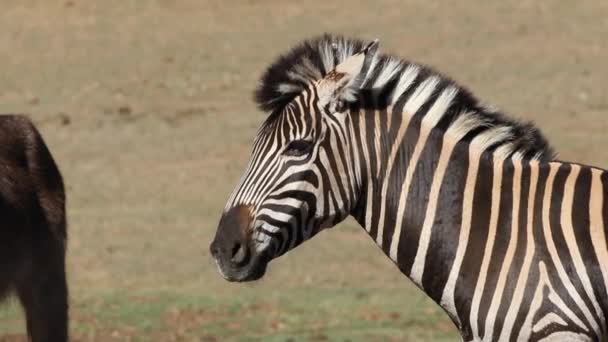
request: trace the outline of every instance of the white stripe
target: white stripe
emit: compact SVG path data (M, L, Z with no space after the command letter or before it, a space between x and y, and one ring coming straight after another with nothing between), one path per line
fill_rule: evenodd
M251 163L252 167L240 189L239 188L240 193L237 199L241 204L251 203L249 200L251 195L256 188L260 183L258 179L260 171L260 167L269 160L272 153L265 153L263 152L269 149L271 151L277 147L273 144L273 140L271 136L266 136L262 145L256 154Z
M592 341L590 337L584 334L575 333L566 331L558 331L553 333L538 341L539 342L566 342L564 341L571 342L575 341L578 342L590 342Z
M264 200L264 204L267 205L272 204L284 206L299 207L303 202L302 200L292 197L286 197L284 198L267 198Z
M365 229L369 232L371 228L372 213L373 197L373 176L370 171L371 169L370 160L369 156L367 142L366 125L365 118L366 120L365 110L361 109L359 113L359 124L361 136L360 140L361 142L361 147L366 164L367 176L367 191L365 219Z
M260 203L262 198L266 196L271 188L275 186L276 179L278 179L281 175L279 176L280 168L277 164L277 160L273 160L271 166L267 169L262 170L262 169L259 170L260 174L256 175L256 181L255 186L251 186L250 191L250 196L246 199L248 203Z
M245 183L249 179L248 177L254 167L255 163L255 159L259 157L259 151L262 147L262 145L267 141L260 141L261 138L259 134L258 136L254 141L254 142L250 159L248 162L246 169L234 190L233 191L227 204L226 203L225 211L234 206L238 205L241 196L244 189L243 187Z
M458 93L458 89L452 86L450 86L443 90L441 94L437 99L433 105L425 115L422 121L423 126L427 126L433 128L437 125L451 105L453 100Z
M419 85L414 92L410 97L403 108L403 112L407 113L411 115L415 115L418 111L421 106L426 103L428 99L434 92L436 87L440 81L440 78L436 76L431 76Z
M414 64L410 64L401 75L399 81L394 89L389 102L390 105L394 104L405 91L407 91L420 72L420 67Z
M592 176L590 200L589 208L590 212L589 216L590 218L590 232L592 244L599 263L599 265L605 286L608 286L608 248L606 243L605 226L603 215L604 195L604 189L601 177L603 173L601 170L596 169L592 169Z
M262 208L261 208L256 212L256 216L268 215L269 216L278 221L284 222L288 222L291 218L292 220L292 215L281 211L276 211L266 207Z
M378 53L375 53L372 57L372 59L369 66L364 80L361 85L361 88L368 88L367 84L370 79L369 78L374 72L374 70L377 66L379 60Z
M329 183L330 189L329 194L334 196L335 200L335 202L339 204L345 202L341 195L338 182L335 175L345 174L343 173L336 172L332 170L332 171L325 173L329 179ZM322 165L330 166L329 160L326 152L322 147L319 152L319 157ZM328 213L324 213L324 216L332 216L336 214L336 208L333 207L333 203L334 201L330 201L330 210Z
M455 259L443 292L440 304L456 321L459 325L460 320L457 314L455 303L455 293L456 281L460 273L460 270L468 243L471 226L474 194L480 160L480 156L476 153L472 153L469 148L469 163L463 196L462 213L461 226Z
M294 70L291 70L286 72L287 77L294 81L296 81L303 82L307 84L311 82L312 81L309 77L307 72L302 73ZM298 67L294 67L295 70Z
M352 116L349 114L348 119L349 124L348 126L350 137L349 135L349 140L353 144L352 151L354 159L354 163L355 167L354 169L355 173L355 177L357 186L361 184L362 180L360 159L359 157L360 153L359 152L360 148L358 145L358 140L355 134L354 128L354 124L352 121Z
M388 163L382 185L381 195L384 200L379 204L381 205L378 226L378 233L376 241L381 247L382 245L386 206L386 202L391 171L398 151L405 134L409 126L411 115L404 113L402 120L395 142L391 147L391 151L389 156ZM407 192L409 188L409 183L411 180L410 170L414 168L417 162L422 148L420 147L420 139L417 143L406 170L406 178L400 194L400 201L406 201ZM393 250L396 250L395 241L395 235L393 235L390 252L390 256L395 262L397 260ZM395 232L400 229L400 222L398 217Z
M302 87L298 85L290 83L280 83L276 88L277 91L284 94L289 93L294 93L302 91Z
M444 176L453 150L457 141L445 140L440 153L440 157L431 185L425 217L421 231L417 250L411 270L410 279L422 288L422 278L424 271L424 267L431 237L432 227L434 223L440 191Z
M431 77L420 84L405 104L403 111L403 121L397 138L393 144L400 145L412 116L416 114L418 110L427 100L432 94L439 80L437 77ZM398 208L396 216L397 219L391 243L389 254L392 259L397 263L397 251L401 232L404 213L411 180L417 164L419 155L422 149L421 146L418 155L412 155L406 170L406 176L399 193L400 195ZM378 227L377 239L376 240L379 245L382 245L384 225ZM416 149L420 146L417 144ZM417 153L415 149L414 153Z
M517 314L521 309L521 305L529 275L530 267L534 256L535 244L533 230L533 223L535 204L535 200L538 181L539 168L536 160L529 163L530 177L527 205L526 238L526 249L524 257L523 264L519 273L515 288L509 308L504 319L505 323L501 332L499 341L508 341L511 335ZM517 219L515 216L513 219Z
M519 222L518 215L520 206L521 190L521 176L522 170L521 165L518 161L513 161L512 196L511 227L511 234L505 257L500 270L499 277L495 285L495 289L485 322L486 331L494 331L494 326L500 303L505 296L504 291L508 274L512 263L517 245L519 229Z
M484 291L488 274L488 270L496 237L501 199L502 182L503 164L503 160L495 156L493 160L493 178L491 204L490 215L489 230L478 279L474 292L471 306L470 319L473 336L479 336L478 329L478 317L482 295Z
M381 124L380 119L381 111L377 110L373 110L374 120L374 140L376 160L376 172L375 176L378 177L380 176L381 165L382 153L381 143L380 139L384 136L385 132L381 132Z
M553 187L546 186L545 195L543 202L545 207L543 209L543 230L545 239L547 243L547 248L550 256L555 266L559 276L568 293L583 312L588 321L597 328L596 322L592 319L589 319L591 314L573 285L559 257L552 235L552 229L558 229L561 227L556 227L552 228L550 223L551 195L553 191ZM550 175L548 176L554 178L561 164L554 162L550 162ZM580 327L586 331L589 329L578 319L574 320ZM553 294L553 300L562 302L561 298L557 297L557 295Z
M473 147L476 147L479 151L483 151L489 147L500 142L502 142L512 137L512 131L511 127L505 126L496 126L486 130L475 137L472 143Z
M569 307L558 295L552 287L548 297L551 303L555 305L571 320L581 328L587 331L588 330L585 325L583 321L579 319Z
M326 73L334 69L334 56L332 47L330 42L328 41L322 41L320 42L319 43L319 52L324 68L324 70Z
M566 243L574 264L576 273L577 273L585 291L597 313L598 317L603 318L603 314L593 292L592 286L576 240L572 219L572 212L574 209L574 195L576 184L581 167L575 164L571 164L571 171L565 185L564 198L562 202L560 221ZM600 328L593 323L597 323L589 313L588 319L598 332ZM580 305L585 305L582 301Z
M401 71L402 61L399 59L393 57L389 57L388 61L386 61L380 73L373 84L372 88L381 88L394 77L397 73Z
M334 151L333 155L337 166L337 170L335 170L343 184L345 195L348 197L343 200L348 202L343 204L341 210L346 210L351 209L346 205L350 205L350 201L354 198L355 190L353 185L355 181L354 176L355 172L350 153L350 145L343 129L347 129L345 125L349 124L345 121L348 116L344 115L338 117L339 124L332 120L328 120L328 128L331 132L331 150ZM343 159L339 151L340 147L339 146L343 147L342 149L345 155Z
M456 140L461 140L467 134L472 130L477 128L485 124L474 112L464 112L459 115L450 126L446 132L446 136ZM488 140L484 138L484 133L477 135L471 143L470 151L482 150L485 145L480 142L480 140Z
M546 328L550 325L552 324L556 324L564 326L567 326L567 322L564 321L561 317L556 314L551 312L544 316L539 320L537 321L532 330L535 333L541 331Z
M539 280L535 291L533 297L532 302L530 303L528 312L525 320L521 327L519 335L516 341L529 341L533 329L532 327L533 319L541 306L543 299L543 291L548 282L548 278L545 265L542 261L538 263L539 275ZM547 316L544 316L543 319L547 318ZM555 316L559 318L556 314Z
M482 135L478 135L473 139L469 145L469 166L463 196L461 227L459 236L459 240L453 265L445 285L440 304L446 311L450 313L455 320L459 321L455 305L455 292L456 284L464 258L468 243L472 220L473 203L477 176L482 154L487 146L486 141L489 141ZM463 113L451 124L446 133L446 137L459 140L465 136L472 130L485 123L472 113Z

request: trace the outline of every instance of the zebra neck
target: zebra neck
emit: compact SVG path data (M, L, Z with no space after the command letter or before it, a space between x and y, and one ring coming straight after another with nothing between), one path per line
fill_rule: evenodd
M390 110L359 113L358 128L361 132L362 160L366 161L363 172L360 201L352 214L385 253L399 268L409 278L447 311L452 317L456 317L456 312L442 304L442 294L448 283L458 246L463 222L472 218L466 216L470 211L475 188L491 188L494 160L464 143L457 144L441 131L425 127L421 120L412 119L405 114L392 118L386 129L367 129L376 125L386 125ZM368 120L376 121L372 126Z

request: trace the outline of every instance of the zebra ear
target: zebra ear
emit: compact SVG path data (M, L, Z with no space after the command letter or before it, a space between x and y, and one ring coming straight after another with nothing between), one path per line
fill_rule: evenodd
M363 84L369 71L378 49L378 40L376 39L369 43L359 52L347 58L339 64L320 81L318 89L320 98L324 100L325 104L341 100L351 102L356 100L356 94Z

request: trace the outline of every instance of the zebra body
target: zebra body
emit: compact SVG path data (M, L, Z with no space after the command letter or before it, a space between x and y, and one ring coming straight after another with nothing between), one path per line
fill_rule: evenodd
M261 277L269 261L352 214L399 269L448 313L466 341L596 341L608 339L605 314L608 307L608 252L604 222L608 213L605 197L608 175L602 170L578 164L551 161L552 153L541 134L529 124L520 124L479 103L468 91L430 69L389 56L376 55L376 42L365 46L361 42L338 37L326 36L300 45L268 68L257 95L261 108L272 113L258 133L248 168L229 200L211 249L222 273L228 280L252 280Z

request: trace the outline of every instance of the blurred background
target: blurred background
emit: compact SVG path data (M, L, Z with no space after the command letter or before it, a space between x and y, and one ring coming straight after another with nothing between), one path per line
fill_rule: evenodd
M69 239L68 265L71 294L72 337L74 341L216 341L239 340L289 341L457 341L456 329L440 309L409 283L352 220L320 235L272 264L266 278L253 284L229 284L220 277L207 251L226 199L245 167L254 133L265 117L253 105L252 92L262 71L277 56L301 40L328 31L369 39L379 38L382 50L433 66L472 89L474 93L519 118L537 122L563 159L608 167L608 41L608 1L458 1L333 1L81 0L3 0L0 15L0 112L27 113L37 124L63 172L68 191ZM23 341L25 329L18 304L13 300L0 307L0 341Z

